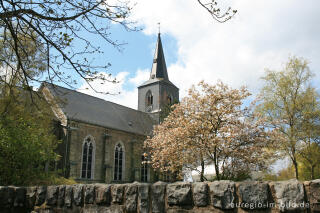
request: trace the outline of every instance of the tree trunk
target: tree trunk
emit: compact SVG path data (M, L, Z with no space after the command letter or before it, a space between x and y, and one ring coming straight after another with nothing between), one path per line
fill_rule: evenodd
M202 182L204 182L204 162L202 159L201 163L201 167L200 180Z
M312 165L311 168L311 180L315 179L314 178L314 169L315 165Z
M49 171L49 161L46 161L45 166L45 173L48 173Z
M216 152L215 150L214 161L215 171L217 180L220 180L220 176L219 169L218 161L216 156Z
M298 181L299 177L298 168L298 164L295 158L293 161L293 163L295 171L295 177Z

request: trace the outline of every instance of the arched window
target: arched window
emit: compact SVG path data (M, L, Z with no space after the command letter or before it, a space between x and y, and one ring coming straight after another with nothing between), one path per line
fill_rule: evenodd
M146 105L148 106L152 106L153 104L153 96L150 90L149 90L146 95Z
M150 90L146 93L146 112L151 112L153 108L153 96Z
M141 169L141 182L148 182L148 171L147 156L146 158L143 154L141 157L141 164L142 162Z
M120 143L118 144L117 144L115 148L114 163L114 180L119 181L121 181L123 179L123 175L124 159L124 149Z
M95 146L92 136L87 136L84 141L83 143L82 150L82 163L81 174L81 178L88 179L93 179L94 162Z

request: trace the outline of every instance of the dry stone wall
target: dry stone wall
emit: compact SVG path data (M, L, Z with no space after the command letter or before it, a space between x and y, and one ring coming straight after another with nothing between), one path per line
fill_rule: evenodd
M306 182L299 182L294 180L279 182L242 182L222 181L195 183L178 182L168 184L163 182L159 182L152 184L136 183L126 184L85 184L50 186L22 187L4 186L0 187L0 212L43 212L47 213L56 212L76 212L97 213L101 212L114 213L123 213L121 212L133 213L137 212L142 213L160 213L164 212L173 213L177 212L179 213L240 212L269 212L320 212L320 179Z

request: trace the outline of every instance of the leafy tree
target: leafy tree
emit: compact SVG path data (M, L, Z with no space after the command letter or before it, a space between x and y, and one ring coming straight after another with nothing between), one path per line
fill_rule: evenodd
M279 136L277 150L290 157L290 158L295 170L295 177L299 179L298 162L298 157L300 148L303 143L308 141L309 139L317 137L318 133L312 130L314 124L311 118L316 118L314 113L312 113L312 108L313 102L317 99L316 94L310 83L312 76L308 66L308 62L304 58L291 57L282 71L275 71L267 70L265 75L263 78L265 84L261 92L262 101L258 108L258 109L266 118L270 128L275 128L281 132L281 138ZM312 131L309 134L308 131Z
M319 95L314 88L308 88L305 99L305 109L302 115L302 121L300 122L299 131L300 147L298 157L298 161L301 165L300 169L303 179L315 179L317 175L319 178L320 152L320 108ZM318 170L318 172L315 171Z
M1 42L2 47L0 53L3 74L0 79L0 168L0 184L7 185L11 184L18 185L24 185L37 182L45 177L51 179L53 175L45 172L50 162L57 160L58 156L54 151L57 145L57 139L53 134L53 130L52 115L50 106L43 98L26 86L26 84L20 62L16 59L16 55L12 47L14 40L9 37ZM40 44L28 36L18 33L20 43L24 46L25 52L20 52L20 60L24 65L26 73L30 76L37 76L46 69L46 63L43 62L43 55L41 54L42 46L37 45Z
M41 75L47 68L47 63L46 54L44 54L46 50L42 44L35 39L34 33L32 30L26 34L23 32L17 32L17 38L23 47L19 49L20 60L17 59L17 56L13 47L14 45L14 39L10 35L8 31L1 34L0 39L0 68L1 66L0 84L3 86L22 86L26 84L25 80L23 76L23 71L25 71L30 77L34 78ZM23 63L24 70L20 69ZM34 35L29 37L29 34Z
M11 89L10 93L7 93L7 90L3 90L0 99L0 110L1 114L0 119L0 185L8 185L12 184L17 185L25 185L39 179L45 172L45 167L48 162L57 160L58 156L54 151L57 145L57 140L53 133L52 116L50 113L50 109L46 103L42 103L40 98L36 100L39 109L36 109L36 105L32 104L32 101L25 95L26 91L19 89ZM10 110L5 109L9 106Z
M307 143L300 151L298 156L299 168L298 168L301 175L301 179L306 180L312 180L320 178L320 148L319 144L315 143Z
M188 97L184 98L179 104L174 105L174 109L162 123L154 128L153 137L146 140L144 145L149 149L150 157L150 161L153 167L162 171L179 172L181 168L198 171L200 175L201 182L205 180L204 171L206 165L213 164L215 168L215 172L217 180L224 179L230 179L239 177L249 173L254 170L262 169L267 165L267 161L272 157L273 153L267 152L265 148L268 142L272 142L272 135L267 133L263 127L263 122L256 119L251 109L242 107L243 100L251 94L244 88L234 90L221 82L212 86L203 82L199 82L198 87L193 86L189 91ZM200 165L200 171L197 170Z

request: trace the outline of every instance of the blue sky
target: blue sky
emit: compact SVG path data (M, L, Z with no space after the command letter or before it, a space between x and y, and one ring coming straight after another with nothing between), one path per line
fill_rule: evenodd
M313 82L314 86L320 89L320 12L320 0L310 0L302 2L297 0L273 0L263 1L241 0L230 0L218 1L222 8L229 6L239 11L235 17L227 23L222 24L215 22L205 10L199 6L196 0L136 0L136 4L133 9L131 19L137 22L143 30L139 32L127 32L117 25L112 25L112 37L118 40L127 42L122 52L118 52L112 47L101 42L101 46L104 50L105 54L97 59L101 62L108 61L113 65L107 70L120 80L119 84L101 85L98 81L93 83L96 89L121 94L116 96L98 94L90 90L85 90L86 84L78 86L80 91L133 108L137 107L137 86L148 79L158 32L157 22L161 22L161 33L168 70L170 80L180 88L180 96L184 97L188 88L202 80L213 84L219 79L233 87L247 86L252 93L256 94L263 84L260 78L264 73L266 68L277 70L281 69L291 54L310 60L310 68L316 75Z
M114 76L121 72L125 71L129 73L127 77L130 78L134 77L136 69L140 69L142 70L147 69L151 69L152 61L157 39L157 34L147 35L141 31L136 31L128 32L122 29L122 27L117 25L118 26L113 26L114 28L112 31L112 37L117 39L126 43L122 47L121 51L116 50L113 46L107 45L102 40L100 45L103 50L106 53L97 59L103 62L104 60L108 61L112 64L108 71ZM172 64L176 62L177 58L177 44L174 38L168 34L161 35L162 41L166 45L165 52L166 60L167 64ZM135 85L129 84L124 84L124 89L129 90L133 90Z

